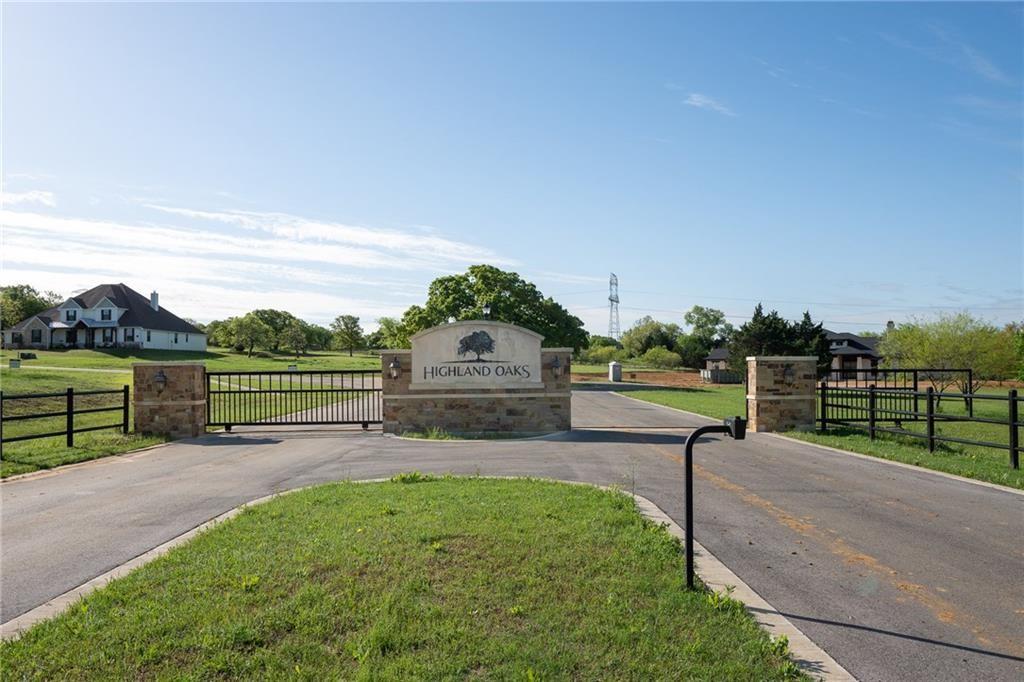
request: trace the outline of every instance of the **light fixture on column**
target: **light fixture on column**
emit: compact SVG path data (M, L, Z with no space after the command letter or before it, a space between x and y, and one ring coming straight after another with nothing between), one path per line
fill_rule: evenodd
M401 374L401 363L396 355L389 364L388 367L390 377L394 380L399 378Z
M158 393L162 393L166 386L168 379L162 368L158 370L154 377L154 382Z

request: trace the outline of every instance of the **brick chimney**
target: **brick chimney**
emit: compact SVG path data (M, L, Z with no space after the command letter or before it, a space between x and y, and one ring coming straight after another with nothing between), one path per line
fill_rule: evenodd
M150 304L151 308L155 311L159 311L159 296L157 292L153 291L150 296Z

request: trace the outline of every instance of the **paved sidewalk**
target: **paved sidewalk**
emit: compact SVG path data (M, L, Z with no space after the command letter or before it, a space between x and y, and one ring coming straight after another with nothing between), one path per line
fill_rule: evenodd
M697 447L696 538L851 672L862 680L1019 680L1024 663L1024 496L918 471L834 453L814 446L752 434L744 443L709 438ZM62 472L1 484L0 617L4 622L243 502L271 493L323 481L379 477L410 470L469 474L528 475L620 485L652 500L678 522L682 522L681 448L689 429L708 420L596 390L574 392L574 432L543 440L466 442L413 441L319 427L305 431L254 428L182 442L136 455L109 458Z

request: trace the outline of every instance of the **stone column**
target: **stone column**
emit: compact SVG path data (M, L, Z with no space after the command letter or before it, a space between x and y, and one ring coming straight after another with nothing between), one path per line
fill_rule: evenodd
M747 395L749 418L748 429L754 432L796 430L810 430L814 428L816 415L816 368L817 358L813 356L747 356Z
M148 362L133 364L134 386L134 428L136 433L159 435L173 439L202 436L206 429L206 385L205 366L200 362Z

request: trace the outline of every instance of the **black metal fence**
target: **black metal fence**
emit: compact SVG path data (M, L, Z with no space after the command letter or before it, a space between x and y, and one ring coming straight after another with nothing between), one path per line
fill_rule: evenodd
M871 385L881 388L908 389L916 391L929 384L956 384L968 387L973 386L973 369L904 368L896 369L874 368L865 369L830 369L822 379L833 386L841 386L853 388L866 388Z
M120 427L123 434L129 432L129 386L125 385L122 389L77 391L72 387L68 387L65 392L29 394L0 394L0 444L44 438L65 436L67 447L74 447L74 434ZM98 425L76 426L76 416L119 411L121 418L119 422ZM61 419L62 429L42 432L24 433L21 424L35 420L50 420ZM98 400L92 398L100 396L119 396L118 405L95 405L104 402L102 398ZM76 406L76 398L88 397L87 406ZM11 424L18 425L14 435L8 435L4 432L9 430ZM58 403L63 409L54 409Z
M1024 424L1020 420L1020 404L1024 399L1012 388L1005 396L996 394L936 392L931 385L923 391L913 389L871 386L865 387L838 387L823 381L818 387L819 430L824 433L831 427L842 427L866 431L872 440L881 432L925 440L929 451L933 452L939 442L1009 450L1011 467L1019 469L1020 442L1019 430ZM969 424L989 424L984 430L995 438L1000 430L1006 435L1006 440L986 440L937 432L937 425ZM943 400L946 405L964 405L963 414L940 410ZM903 425L909 423L923 423L924 430L909 429ZM984 416L1003 412L1004 405L1006 417Z
M361 424L364 428L382 421L382 385L381 370L291 371L222 372L207 372L207 425L222 426L229 430L235 425L300 425Z

